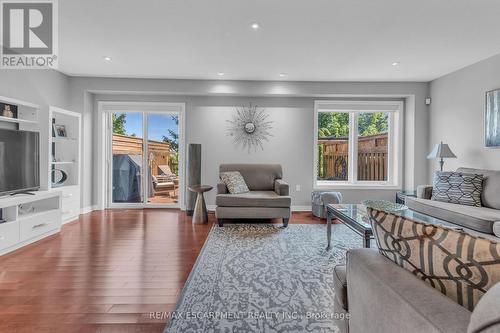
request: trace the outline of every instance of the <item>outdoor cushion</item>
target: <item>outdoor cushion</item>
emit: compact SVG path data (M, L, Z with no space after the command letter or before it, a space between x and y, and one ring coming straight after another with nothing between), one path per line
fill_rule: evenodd
M500 210L483 207L479 207L467 206L423 199L413 198L407 197L405 203L409 208L419 212L425 214L468 228L484 233L493 234L493 227L494 223L500 221Z
M446 172L438 171L435 172L433 181L432 200L452 203L464 205L481 207L481 197L483 182L483 176L479 174L473 174L453 172Z
M231 194L236 194L245 193L249 191L244 179L240 173L240 172L236 171L232 171L230 172L224 172L220 173L220 177L222 181L226 186L228 190Z
M291 203L291 198L288 196L279 196L276 192L272 191L250 191L250 192L239 194L223 194L217 195L216 200L216 206L235 207L290 207Z
M380 253L398 265L412 273L459 304L472 311L479 300L487 291L500 281L500 243L473 236L469 234L440 226L417 222L404 217L368 208L367 210L374 236Z
M500 192L500 171L478 169L466 168L459 168L456 172L471 173L478 174L482 174L484 179L483 182L483 189L481 198L483 206L500 210L500 195L498 195Z

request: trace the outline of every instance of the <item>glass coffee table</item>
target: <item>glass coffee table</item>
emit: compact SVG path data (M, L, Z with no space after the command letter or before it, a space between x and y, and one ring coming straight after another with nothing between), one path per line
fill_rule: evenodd
M359 204L329 204L327 207L327 250L329 250L331 245L331 223L333 218L337 218L356 233L363 237L363 246L366 248L370 248L370 244L373 237L372 229L367 215L366 206ZM465 229L453 224L409 209L408 209L392 213L401 216L420 222L431 224L440 225L457 230L463 230Z

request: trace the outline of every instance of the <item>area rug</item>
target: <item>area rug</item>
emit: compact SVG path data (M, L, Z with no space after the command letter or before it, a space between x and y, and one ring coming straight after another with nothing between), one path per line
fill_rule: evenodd
M211 231L185 286L175 311L170 314L170 320L164 332L335 332L339 332L333 320L337 319L333 309L334 296L333 281L333 269L337 264L345 263L345 254L348 249L362 247L362 238L340 223L332 226L332 250L326 251L326 225L290 225L286 230L276 225L237 224L221 227L215 226Z

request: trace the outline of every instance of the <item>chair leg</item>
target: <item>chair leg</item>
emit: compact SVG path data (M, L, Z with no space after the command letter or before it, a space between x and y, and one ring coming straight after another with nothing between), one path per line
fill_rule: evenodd
M219 227L223 227L223 219L218 219L218 223Z
M288 226L289 218L283 218L283 227L286 228Z

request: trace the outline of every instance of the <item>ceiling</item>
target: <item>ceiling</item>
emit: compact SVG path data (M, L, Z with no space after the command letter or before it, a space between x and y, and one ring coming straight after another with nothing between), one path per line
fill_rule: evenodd
M78 76L249 80L336 81L429 81L453 71L500 53L500 27L498 21L500 10L500 1L495 0L236 0L59 0L60 57L59 68L63 73ZM250 26L257 21L261 28L255 30ZM110 62L103 57L112 57Z

